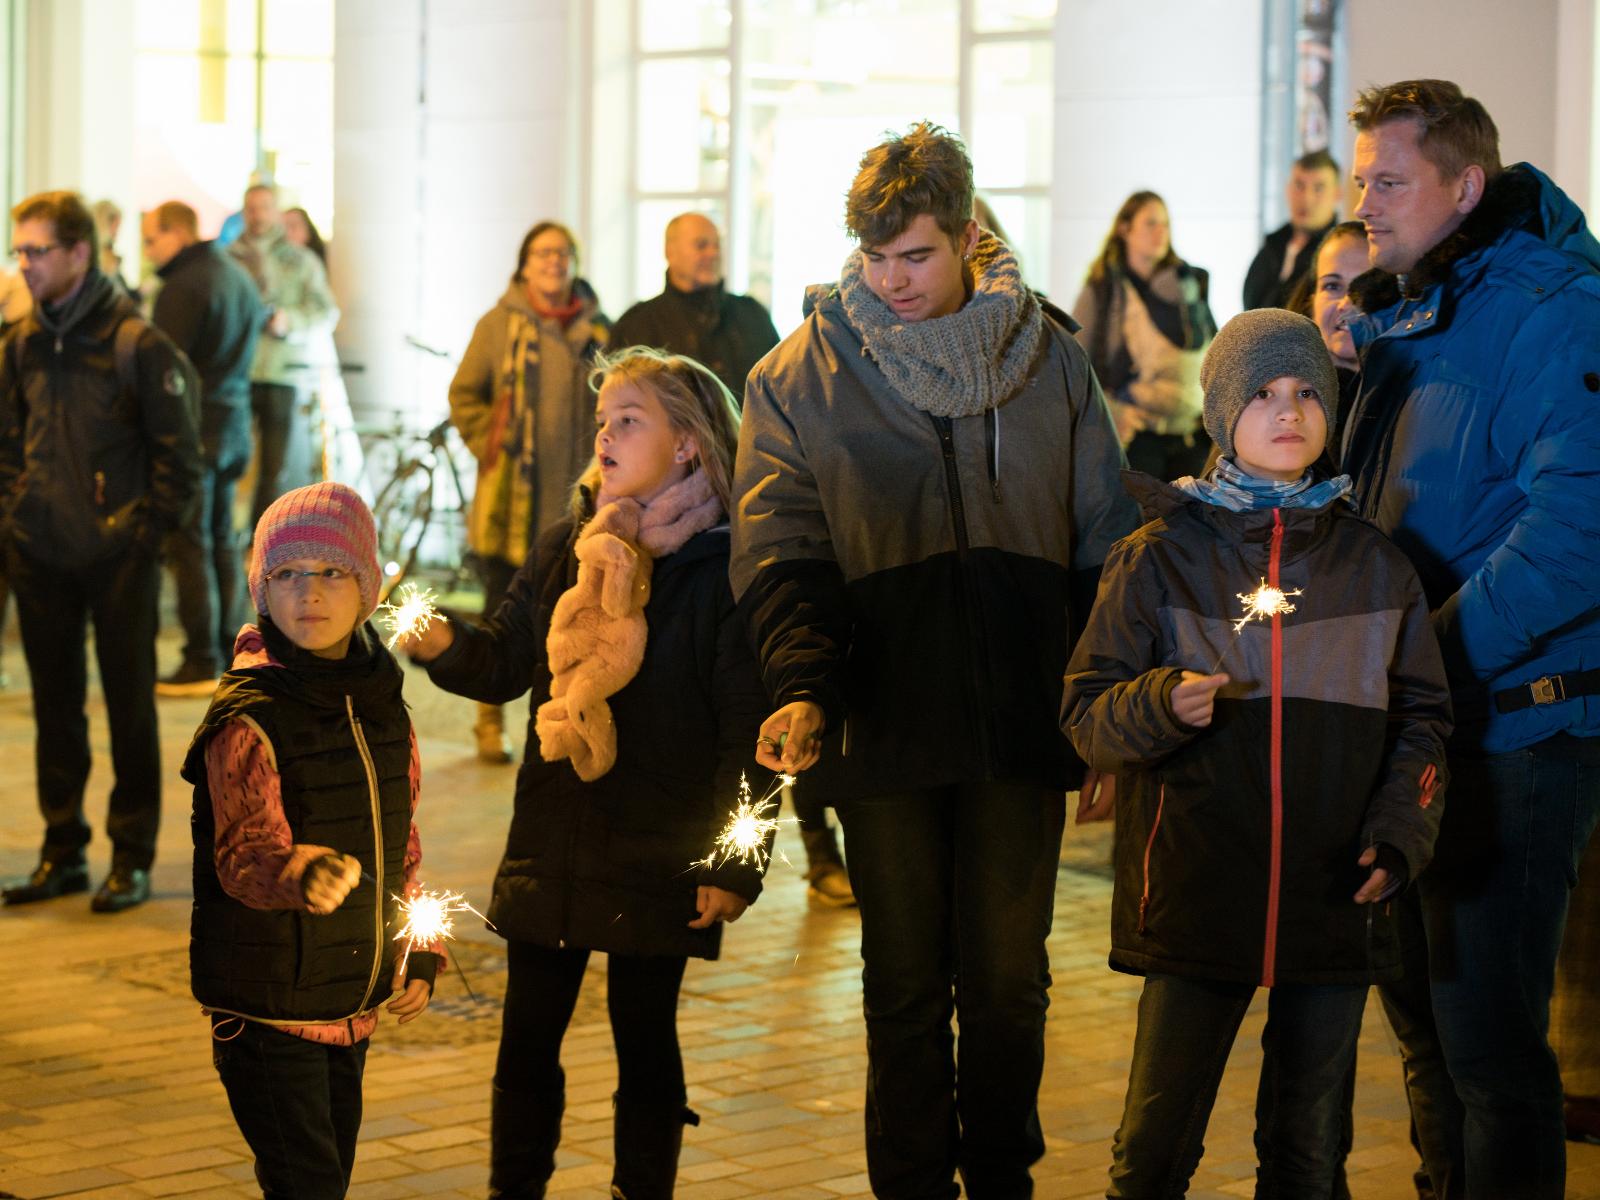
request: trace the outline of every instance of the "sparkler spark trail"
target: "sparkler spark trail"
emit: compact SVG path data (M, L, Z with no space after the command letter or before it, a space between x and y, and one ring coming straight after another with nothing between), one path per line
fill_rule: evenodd
M390 632L386 645L391 651L401 638L424 633L440 615L433 602L435 595L432 589L420 589L411 582L401 583L395 594L400 603L386 602L378 608Z
M779 808L778 795L783 788L794 784L795 776L784 774L778 776L766 794L758 800L754 800L747 778L741 775L738 803L715 840L711 854L691 865L713 868L733 861L764 868L770 859L767 844L768 837L790 819L779 819L772 816Z
M404 922L393 938L398 941L404 939L406 946L398 969L402 977L411 952L418 947L453 938L454 918L461 913L471 913L488 923L488 919L466 901L462 893L423 890L411 898L397 898Z
M1233 623L1233 631L1236 639L1252 620L1269 620L1274 616L1295 612L1297 607L1288 601L1290 597L1303 595L1303 589L1297 588L1288 592L1272 586L1262 579L1258 588L1251 592L1236 594L1243 607L1243 615ZM1207 674L1215 674L1231 643L1226 643Z

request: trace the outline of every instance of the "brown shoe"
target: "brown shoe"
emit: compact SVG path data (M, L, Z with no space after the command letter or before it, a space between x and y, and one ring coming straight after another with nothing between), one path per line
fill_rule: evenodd
M487 763L506 764L513 761L513 754L510 740L504 729L502 707L497 705L479 703L478 708L478 718L473 728L479 760Z
M831 826L825 829L810 831L802 830L802 840L805 846L808 862L806 877L808 884L808 896L826 907L854 907L857 903L838 848L835 829Z

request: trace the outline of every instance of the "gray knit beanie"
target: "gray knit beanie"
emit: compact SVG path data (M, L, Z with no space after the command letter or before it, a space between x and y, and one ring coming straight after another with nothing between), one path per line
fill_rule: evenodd
M1334 428L1338 396L1338 376L1317 326L1310 319L1284 309L1264 308L1243 312L1228 321L1217 334L1205 356L1199 377L1204 393L1204 428L1226 458L1234 456L1233 433L1241 414L1261 387L1280 377L1293 376L1316 388L1330 431Z

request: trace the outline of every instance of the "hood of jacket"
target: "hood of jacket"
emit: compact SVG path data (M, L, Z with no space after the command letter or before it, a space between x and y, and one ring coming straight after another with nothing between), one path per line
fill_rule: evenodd
M1508 233L1523 231L1547 246L1582 259L1591 271L1600 271L1600 244L1588 229L1583 212L1549 177L1528 163L1519 163L1502 171L1487 187L1483 198L1456 230L1423 255L1413 270L1401 276L1376 267L1353 280L1349 290L1352 303L1364 313L1377 313L1407 298L1416 298L1453 277L1470 285L1489 267L1489 251Z

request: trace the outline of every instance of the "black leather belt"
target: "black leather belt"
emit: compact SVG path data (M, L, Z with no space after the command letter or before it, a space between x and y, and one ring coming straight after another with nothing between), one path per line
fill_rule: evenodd
M1546 676L1532 682L1497 692L1494 697L1496 707L1500 713L1512 713L1528 708L1556 703L1583 696L1600 694L1600 668L1584 671Z

